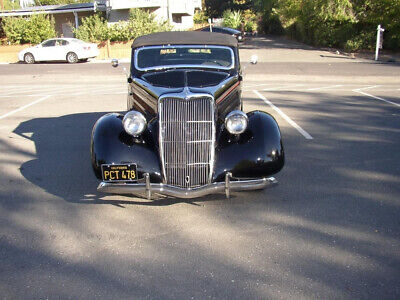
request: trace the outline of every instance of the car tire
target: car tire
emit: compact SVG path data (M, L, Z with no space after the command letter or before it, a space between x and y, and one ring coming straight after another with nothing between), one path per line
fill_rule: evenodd
M34 56L30 53L26 53L24 56L24 62L27 64L31 64L35 63L35 61Z
M69 52L66 57L67 62L70 63L77 63L79 59L78 58L77 54L73 52Z

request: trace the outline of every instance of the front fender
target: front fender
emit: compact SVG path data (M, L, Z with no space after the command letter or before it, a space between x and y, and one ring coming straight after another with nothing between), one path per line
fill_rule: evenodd
M96 122L93 128L91 140L91 160L93 169L96 176L100 179L102 178L101 169L101 164L122 164L133 163L137 164L137 168L138 178L142 178L144 173L149 173L151 181L157 183L162 182L160 162L153 135L159 132L152 132L152 128L158 126L153 126L151 121L146 130L140 137L136 138L126 133L122 124L123 115L115 113L111 113L103 116Z
M213 181L223 181L225 177L226 172L231 172L233 177L240 178L258 178L270 176L280 171L284 165L284 151L279 127L276 121L270 114L260 111L254 111L247 114L249 123L245 132L238 136L231 135L223 126L217 141Z

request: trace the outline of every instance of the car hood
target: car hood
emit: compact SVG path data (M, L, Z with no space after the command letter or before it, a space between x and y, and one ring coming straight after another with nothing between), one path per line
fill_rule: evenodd
M187 86L189 87L200 88L212 86L215 86L219 84L229 77L229 73L221 71L216 71L193 69L185 69L183 70L175 70L155 72L150 73L142 75L142 79L147 82L154 86L169 88L182 88Z

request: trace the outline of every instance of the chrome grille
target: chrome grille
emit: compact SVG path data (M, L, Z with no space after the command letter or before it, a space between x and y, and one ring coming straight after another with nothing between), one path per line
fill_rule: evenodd
M213 98L208 96L202 97L194 97L187 99L167 97L160 99L159 107L160 123L160 149L163 168L166 183L171 185L188 188L204 185L210 183L214 153L215 128L214 119L214 111Z

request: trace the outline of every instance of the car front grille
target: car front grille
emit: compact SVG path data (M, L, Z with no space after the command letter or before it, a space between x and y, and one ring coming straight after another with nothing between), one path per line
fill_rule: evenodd
M185 188L192 188L210 183L213 164L214 152L215 130L214 109L213 98L208 96L200 96L198 97L192 97L188 99L167 97L160 99L159 107L160 125L160 151L166 183L172 185Z

